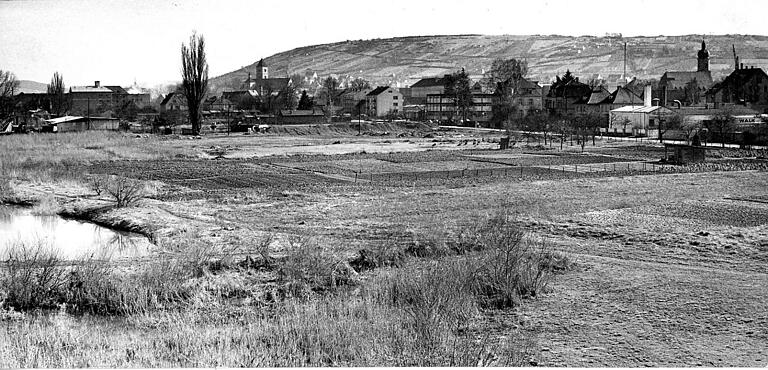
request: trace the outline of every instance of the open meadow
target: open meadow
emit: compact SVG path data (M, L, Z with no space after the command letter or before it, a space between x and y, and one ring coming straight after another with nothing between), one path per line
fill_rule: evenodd
M710 150L706 163L677 166L663 163L665 148L657 143L600 139L585 146L517 142L510 149L499 150L500 132L446 131L393 126L356 135L357 127L198 138L107 133L13 135L0 138L0 200L6 203L47 209L54 213L146 235L157 246L151 255L131 259L66 261L21 251L35 246L16 246L0 268L0 367L353 366L752 366L768 366L768 157L764 151ZM112 187L139 184L137 198L118 208Z

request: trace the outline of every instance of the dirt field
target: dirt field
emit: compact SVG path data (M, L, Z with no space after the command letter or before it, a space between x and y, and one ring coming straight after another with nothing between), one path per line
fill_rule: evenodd
M146 224L176 224L170 229L195 229L204 240L223 246L237 246L247 252L258 236L273 232L279 239L294 235L315 235L343 247L337 252L352 256L362 247L375 244L412 242L415 236L432 233L445 238L452 227L505 207L517 213L532 238L547 241L574 260L576 268L554 279L549 293L527 301L515 310L485 312L482 322L486 325L478 337L491 333L495 341L523 333L535 337L537 344L530 365L559 366L768 366L768 167L765 160L724 158L705 165L681 167L661 166L657 161L664 156L663 147L601 141L580 154L580 147L495 150L494 138L447 134L440 138L337 138L284 136L215 138L171 144L207 158L217 149L220 159L176 159L151 161L92 161L83 167L87 173L111 173L161 183L159 192L145 204L150 211L130 210Z

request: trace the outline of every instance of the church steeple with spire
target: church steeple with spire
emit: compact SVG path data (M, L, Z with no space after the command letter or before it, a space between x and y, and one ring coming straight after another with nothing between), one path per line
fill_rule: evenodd
M698 65L697 72L704 72L709 71L709 54L706 49L706 45L703 39L701 45L701 50L698 51L697 60L698 58Z

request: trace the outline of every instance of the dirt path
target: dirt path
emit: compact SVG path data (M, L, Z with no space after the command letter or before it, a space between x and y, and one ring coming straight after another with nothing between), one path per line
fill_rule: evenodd
M641 262L602 257L580 255L575 257L581 269L562 276L552 285L552 292L529 304L522 311L530 325L528 329L537 335L541 351L538 357L538 364L546 366L764 366L768 365L768 275L760 273L745 273L709 268L693 268L674 264Z

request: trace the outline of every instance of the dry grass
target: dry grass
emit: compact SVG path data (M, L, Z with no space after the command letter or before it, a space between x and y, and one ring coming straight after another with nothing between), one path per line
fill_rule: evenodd
M160 138L154 136L137 138L129 134L119 132L95 131L73 133L13 135L0 137L0 176L27 180L46 181L67 179L82 180L83 176L81 166L93 161L118 159L139 160L170 159L180 155L188 156L189 150L176 147Z
M6 297L2 305L9 324L0 331L0 367L141 366L427 366L524 365L532 345L530 338L511 337L503 342L475 335L486 292L487 276L497 271L485 269L490 249L437 259L405 258L399 268L374 270L369 278L360 280L332 246L317 238L293 238L286 258L275 261L282 299L267 299L257 280L249 279L249 270L238 270L236 263L225 264L217 248L204 244L191 231L177 238L188 246L164 246L177 252L128 272L120 272L106 264L86 260L65 268L55 257L40 253L17 259L2 280ZM59 313L40 316L12 314L7 309L27 311L37 308L53 308L65 306ZM269 245L269 238L258 244Z
M58 214L60 207L56 198L53 193L45 193L33 207L31 211L32 214L42 216L49 216Z

